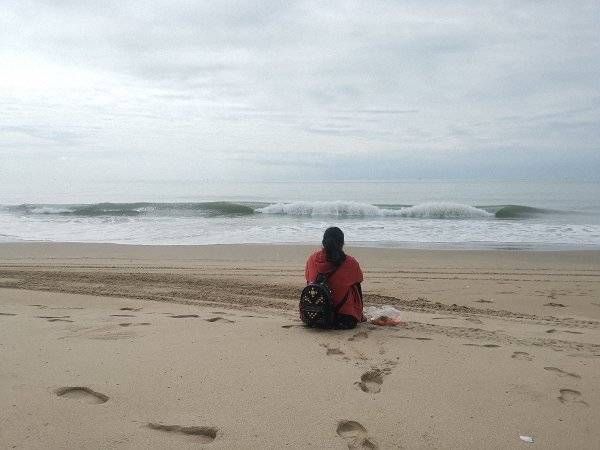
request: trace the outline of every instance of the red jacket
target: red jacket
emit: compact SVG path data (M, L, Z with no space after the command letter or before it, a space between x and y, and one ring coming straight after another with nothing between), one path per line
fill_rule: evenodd
M363 313L363 304L361 296L355 284L363 282L363 275L360 267L356 259L351 256L347 255L345 260L335 272L328 280L328 284L332 291L334 306L343 301L344 297L348 294L348 299L337 313L350 315L356 318L359 322L364 320ZM312 254L307 261L305 271L305 276L307 283L311 283L315 281L319 273L326 274L332 271L335 267L333 263L327 261L325 251L321 250Z

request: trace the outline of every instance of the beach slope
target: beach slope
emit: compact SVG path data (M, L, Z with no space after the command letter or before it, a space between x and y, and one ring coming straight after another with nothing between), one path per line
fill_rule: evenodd
M349 249L365 268L367 305L391 304L403 311L404 327L380 327L364 324L355 330L326 332L306 329L297 321L296 302L302 283L304 260L313 248L298 246L240 246L170 247L34 243L0 244L0 448L224 448L520 448L527 445L519 436L531 436L540 448L596 448L600 438L600 254L596 252L524 252Z

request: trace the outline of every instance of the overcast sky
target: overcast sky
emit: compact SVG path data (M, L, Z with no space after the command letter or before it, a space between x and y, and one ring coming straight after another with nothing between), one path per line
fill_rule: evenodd
M316 178L356 179L439 178L600 178L600 1L362 1L159 1L3 0L0 15L0 177L7 183L60 180L291 179Z

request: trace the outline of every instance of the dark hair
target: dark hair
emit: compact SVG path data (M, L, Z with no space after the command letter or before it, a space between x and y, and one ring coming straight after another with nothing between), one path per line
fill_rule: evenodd
M344 235L341 229L337 227L331 227L326 229L323 236L322 244L325 251L327 260L333 263L337 266L341 265L345 261L346 257L345 253L343 252L344 240Z

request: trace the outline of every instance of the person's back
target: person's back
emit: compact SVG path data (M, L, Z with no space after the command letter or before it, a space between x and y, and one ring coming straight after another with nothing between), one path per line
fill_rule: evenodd
M336 227L331 227L326 230L323 237L323 248L309 256L305 269L306 283L315 283L319 274L326 275L331 274L328 278L327 282L332 292L333 306L337 308L336 328L354 328L358 322L363 321L363 309L362 294L360 284L363 280L363 275L357 259L343 253L344 239L343 231Z

